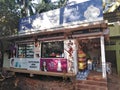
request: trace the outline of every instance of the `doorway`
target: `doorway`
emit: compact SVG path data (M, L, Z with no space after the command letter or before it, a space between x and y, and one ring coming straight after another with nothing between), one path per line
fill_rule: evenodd
M110 51L106 51L106 62L110 62L111 63L112 71L112 72L117 74L117 68L116 55L116 51L114 50L108 50Z

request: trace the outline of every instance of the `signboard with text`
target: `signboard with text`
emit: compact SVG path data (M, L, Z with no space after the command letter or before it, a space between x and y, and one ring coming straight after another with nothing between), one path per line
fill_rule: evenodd
M10 61L10 67L21 69L32 70L40 70L40 59L38 58L11 58Z
M26 34L32 32L43 31L47 31L51 29L60 28L64 26L64 28L66 28L72 25L74 26L80 24L92 22L99 21L103 20L103 13L102 4L102 0L77 0L80 2L76 2L76 0L69 0L74 4L69 4L64 7L57 9L46 12L39 14L34 15L29 17L23 18L20 19L19 26L19 34Z
M30 59L26 60L28 61L28 68L26 69L31 70L38 70L39 72L40 68L40 59L38 58L39 59L35 58L37 59Z

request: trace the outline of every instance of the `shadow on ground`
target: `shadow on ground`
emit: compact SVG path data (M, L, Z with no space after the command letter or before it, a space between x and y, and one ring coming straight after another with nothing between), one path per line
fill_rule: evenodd
M0 90L21 90L19 87L15 86L15 82L16 78L15 77L11 77L11 78L6 79L2 81L0 81Z
M108 80L107 78L108 82L108 90L120 90L120 77L119 77L115 74L111 74L113 75L108 75Z

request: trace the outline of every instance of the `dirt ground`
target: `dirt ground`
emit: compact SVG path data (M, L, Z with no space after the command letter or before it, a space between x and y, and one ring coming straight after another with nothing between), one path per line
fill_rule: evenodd
M22 90L20 88L15 86L15 79L17 78L11 77L13 78L9 78L2 81L0 81L0 90Z
M18 88L20 87L16 85L16 77L12 77L7 79L6 79L2 81L0 81L0 90L21 90L21 88ZM107 78L108 82L108 90L120 90L120 77L119 77L115 74L111 74L113 75L108 75L108 80ZM27 76L26 78L28 78Z

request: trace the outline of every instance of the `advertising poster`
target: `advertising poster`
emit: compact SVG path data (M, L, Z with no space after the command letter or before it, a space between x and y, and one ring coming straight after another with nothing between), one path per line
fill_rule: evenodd
M22 58L15 58L11 59L11 66L12 64L14 68L27 69L27 60Z
M39 58L37 59L32 59L34 58L30 59L28 58L27 62L28 60L28 68L26 69L31 70L38 70L39 72L40 68L40 59Z
M45 59L41 59L40 62L40 68L42 71L49 72L67 72L67 60L63 58L43 58Z

